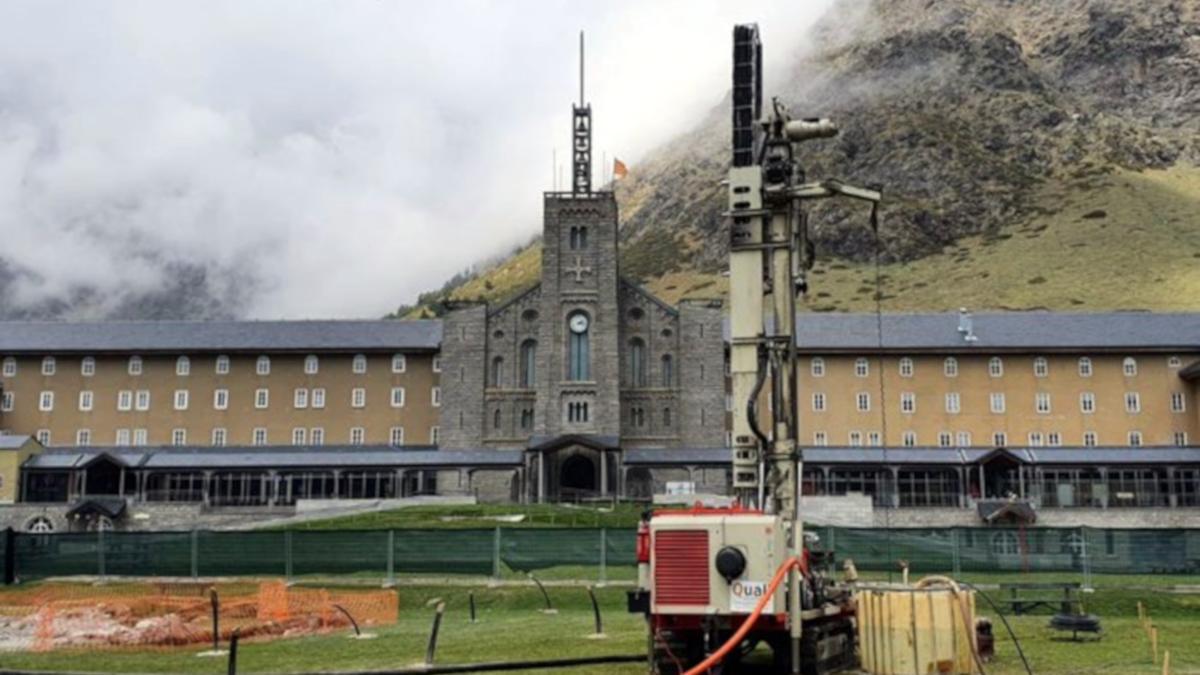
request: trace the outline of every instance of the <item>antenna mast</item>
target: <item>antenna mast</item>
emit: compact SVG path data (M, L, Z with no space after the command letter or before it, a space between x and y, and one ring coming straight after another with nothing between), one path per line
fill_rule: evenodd
M573 105L573 179L572 192L577 195L591 194L591 165L592 125L590 105L586 103L584 86L585 82L584 32L580 30L580 59L579 63L580 83L580 99L578 105Z

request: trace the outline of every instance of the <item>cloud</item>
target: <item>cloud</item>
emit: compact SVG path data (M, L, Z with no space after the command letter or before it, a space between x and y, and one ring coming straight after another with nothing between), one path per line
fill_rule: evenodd
M176 286L178 275L200 279L223 313L262 318L378 316L469 265L526 240L540 229L540 191L551 188L553 150L566 162L571 101L577 97L576 31L588 30L588 92L596 124L596 161L616 155L634 164L648 150L699 120L726 93L730 28L736 21L761 21L771 63L780 62L827 3L682 1L582 3L567 0L512 3L469 1L426 3L374 0L308 3L259 2L45 2L0 4L0 258L7 310L65 305L70 316L109 316L140 296Z

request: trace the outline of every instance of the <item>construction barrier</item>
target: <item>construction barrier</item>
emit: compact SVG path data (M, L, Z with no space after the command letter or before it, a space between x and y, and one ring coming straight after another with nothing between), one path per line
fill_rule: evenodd
M377 576L389 580L401 575L523 576L529 572L582 580L632 579L634 571L635 531L630 529L536 528L496 528L467 530L101 532L48 534L16 533L11 537L13 574L19 581L65 576L202 577L340 575ZM969 573L1074 572L1086 577L1096 573L1200 573L1200 530L1165 529L1153 530L1072 528L915 528L871 529L809 527L821 539L818 547L835 552L837 560L853 559L861 571L895 571L903 561L915 574L945 573L957 576Z
M144 649L226 645L235 630L244 639L292 637L351 628L350 615L361 626L391 625L398 620L399 600L395 590L355 590L288 587L281 579L254 583L119 583L101 586L60 583L41 584L26 591L11 591L0 597L0 652L7 650L47 651L71 648L104 649Z

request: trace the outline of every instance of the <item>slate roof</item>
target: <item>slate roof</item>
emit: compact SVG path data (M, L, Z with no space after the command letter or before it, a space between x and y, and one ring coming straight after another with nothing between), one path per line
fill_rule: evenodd
M1189 380L1200 379L1200 361L1198 361L1180 370L1179 377L1185 380Z
M387 320L354 321L175 321L89 322L0 322L0 353L129 352L391 351L434 351L440 347L443 326L440 320L399 321ZM958 329L958 313L883 315L883 350L916 352L1077 351L1200 351L1200 313L1151 313L1129 312L1089 313L1011 312L973 315L975 342L966 342ZM871 352L879 348L878 327L874 314L810 313L797 318L797 343L804 352Z
M18 435L0 434L0 449L7 449L12 450L19 449L25 445L30 439L30 435Z
M983 352L1008 351L1104 351L1108 350L1161 351L1200 351L1200 313L1154 313L1132 312L1082 313L1056 312L975 313L972 317L975 342L966 342L959 330L959 313L889 313L882 316L882 342L884 351ZM801 352L859 352L880 350L879 327L875 314L867 313L806 313L798 316L796 338ZM724 332L727 342L730 330L726 321Z
M264 469L382 467L430 466L449 467L520 467L523 462L521 451L472 450L464 451L438 450L426 447L419 449L394 448L387 446L275 446L255 447L169 447L141 448L128 452L108 447L94 447L51 449L29 459L24 466L29 469L60 470L81 467L104 453L131 468L156 470L233 468L240 469Z
M1020 350L1109 350L1126 349L1149 350L1200 350L1200 313L1147 313L1129 312L1083 313L1011 312L976 314L972 317L975 342L967 342L958 330L959 318L957 313L923 314L885 314L882 318L883 347L889 350L977 351ZM828 314L804 314L797 320L797 342L802 350L861 350L879 349L879 333L876 316L872 314Z
M124 352L129 351L144 352L345 351L431 351L439 348L442 335L442 323L436 320L373 320L351 321L330 320L326 321L171 321L85 322L0 322L0 353Z
M619 437L611 435L579 434L565 434L558 436L534 436L529 439L528 449L534 451L555 450L573 444L579 444L597 450L614 450L620 448L620 442Z

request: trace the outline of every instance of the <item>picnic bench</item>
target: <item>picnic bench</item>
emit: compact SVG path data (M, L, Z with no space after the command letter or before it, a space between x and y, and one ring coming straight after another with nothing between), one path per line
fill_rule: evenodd
M1101 631L1100 619L1093 615L1084 613L1080 596L1081 584L1072 582L1060 583L1009 583L1000 585L1001 592L1008 596L1002 600L1011 606L1014 614L1021 615L1039 607L1045 607L1055 612L1049 624L1049 628L1062 632L1071 632L1071 640L1079 640L1079 633L1090 633L1098 638Z
M1053 611L1060 611L1064 613L1074 613L1073 607L1079 605L1079 594L1081 590L1081 584L1076 582L1062 582L1058 583L1041 582L1037 583L1000 583L1001 594L1005 596L1003 601L1011 607L1014 614L1021 615L1039 607L1044 607Z

